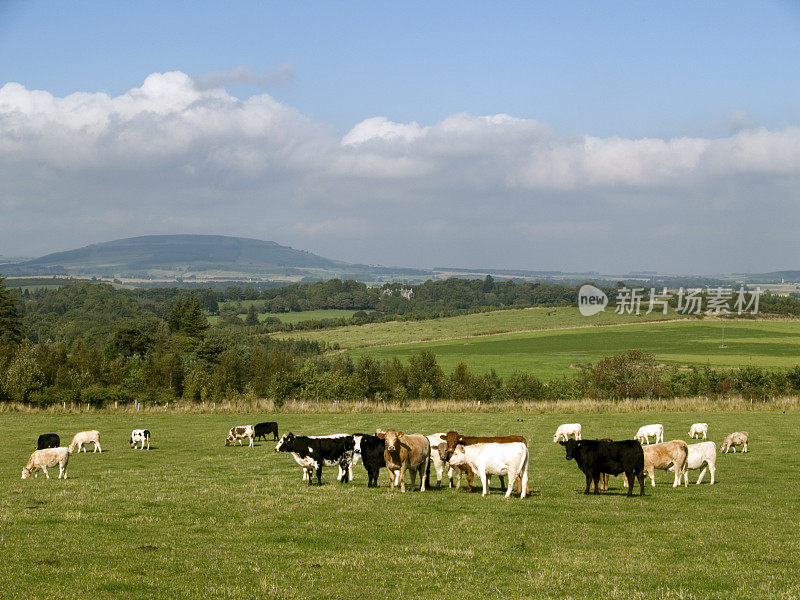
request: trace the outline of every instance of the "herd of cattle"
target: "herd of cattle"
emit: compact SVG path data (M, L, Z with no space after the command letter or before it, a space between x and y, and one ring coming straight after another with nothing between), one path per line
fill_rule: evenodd
M387 468L390 480L390 491L397 487L406 492L405 473L409 473L413 491L419 475L421 492L429 485L430 465L435 469L437 486L441 486L446 469L450 487L460 488L462 474L466 475L467 492L471 490L475 474L479 475L484 495L488 494L491 475L498 476L506 497L510 497L516 483L521 499L529 494L528 477L529 456L526 438L516 435L485 437L467 436L454 431L429 435L392 430L377 430L375 434L360 433L319 436L302 436L286 433L279 438L277 422L266 422L257 424L231 427L225 441L225 447L248 439L250 448L257 439L279 441L274 451L289 453L301 468L304 481L312 485L314 476L321 485L323 466L338 467L337 480L345 483L353 479L353 468L361 459L368 474L368 487L377 487L380 468ZM697 480L698 485L709 470L712 485L715 479L717 449L715 442L707 441L689 445L683 440L664 441L664 429L661 423L640 427L633 439L618 441L608 439L584 440L580 423L559 425L552 440L565 447L567 460L574 460L586 477L585 493L607 491L609 476L624 475L623 484L631 497L635 480L639 481L640 495L644 495L645 477L655 486L655 470L670 470L674 472L673 487L688 486L688 471L702 469ZM68 447L61 447L58 434L39 435L37 447L22 471L23 480L42 470L48 479L47 467L59 466L59 478L66 478L69 456L91 442L94 446L93 452L101 452L98 430L77 432ZM743 431L727 434L719 450L726 453L740 445L746 453L749 434ZM133 429L130 439L130 448L150 449L150 430ZM707 439L708 423L694 423L688 437Z

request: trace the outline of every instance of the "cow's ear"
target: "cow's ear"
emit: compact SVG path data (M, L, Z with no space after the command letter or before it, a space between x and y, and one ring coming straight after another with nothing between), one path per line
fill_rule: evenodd
M445 441L447 440L447 436L444 434L440 434L440 438L441 440L445 440Z
M380 439L385 439L385 432L380 432L380 431L376 433L376 437L377 437Z
M400 431L397 436L399 438L403 437L405 434L405 432L401 431Z

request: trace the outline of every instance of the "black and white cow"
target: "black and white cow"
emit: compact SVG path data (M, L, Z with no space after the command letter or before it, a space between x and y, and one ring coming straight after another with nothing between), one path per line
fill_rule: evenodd
M144 449L146 443L148 451L150 448L150 431L146 429L134 429L132 431L129 443L131 448L135 448L137 444L141 444L139 449Z
M38 437L37 444L37 450L60 447L60 437L56 434L51 433L47 434L42 434Z
M344 483L350 480L354 450L354 436L348 435L333 437L320 437L296 436L292 433L287 433L282 436L274 451L292 453L298 463L307 471L315 470L319 486L321 483L322 466L338 466L340 470L339 480ZM312 477L308 477L308 484L312 485Z
M385 447L385 440L375 435L363 434L354 434L354 452L356 457L361 456L363 461L364 466L368 474L368 487L377 487L380 469L386 466L384 457Z
M279 439L278 430L278 426L276 422L263 422L255 425L254 429L256 440L260 440L262 437L266 442L266 436L272 433L273 437L273 441L277 441Z

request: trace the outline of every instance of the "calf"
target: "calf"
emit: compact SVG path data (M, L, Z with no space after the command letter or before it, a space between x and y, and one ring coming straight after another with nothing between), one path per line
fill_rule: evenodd
M466 489L469 493L472 488L471 484L474 477L474 473L467 463L455 465L449 465L448 458L452 453L448 452L446 442L440 441L436 447L431 449L432 457L437 454L440 461L444 464L448 464L450 469L450 487L453 487L452 474L457 474L455 485L455 489L460 489L462 473L466 473L467 477L467 485ZM501 487L505 487L501 475Z
M581 425L578 423L572 423L570 424L563 424L558 427L553 438L554 443L560 441L562 438L565 442L571 434L576 441L582 439L581 432Z
M363 464L368 474L368 487L377 487L380 469L386 466L384 454L385 450L385 440L375 435L365 434L354 434L354 457L362 456Z
M703 440L707 439L708 425L707 423L694 423L690 428L688 434L690 438L699 438L702 433Z
M235 426L230 429L225 441L225 445L226 447L233 444L238 441L240 446L243 445L241 440L244 438L249 438L249 447L253 447L255 434L254 429L252 425L248 425L244 426Z
M266 442L266 435L273 434L273 441L279 441L278 426L276 422L263 422L255 425L254 428L255 436L257 440L261 440L263 438Z
M150 448L150 431L146 429L134 429L131 434L130 441L130 447L135 448L138 442L140 445L140 449L144 449L146 443L148 451Z
M649 445L643 448L645 464L644 471L650 478L653 487L655 487L655 469L668 470L672 467L675 475L673 487L679 487L681 482L681 477L685 474L687 466L688 450L687 444L681 440L673 440L668 442Z
M707 470L711 473L711 478L710 484L714 485L717 451L715 442L709 441L696 444L688 445L688 451L686 471L683 475L688 485L688 470L696 470L702 468L701 472L696 483L700 484ZM675 470L673 465L669 470Z
M55 448L60 446L60 439L58 435L53 433L47 434L42 434L38 437L37 444L37 449L39 450L49 448Z
M347 483L352 467L354 448L354 440L352 435L346 435L335 437L322 437L296 436L291 433L283 434L274 451L296 454L295 460L307 471L313 469L316 473L318 484L321 485L322 466L339 465L340 481ZM308 476L308 485L312 485L313 477Z
M566 450L566 460L574 459L579 467L584 472L586 479L585 495L590 493L590 485L594 484L594 493L599 494L598 484L601 474L608 473L615 476L624 473L626 479L629 483L628 496L632 496L632 488L634 481L638 478L640 486L640 495L644 496L644 453L641 445L636 440L628 440L608 442L593 440L569 440L559 442Z
M59 474L58 478L67 478L67 467L70 454L73 452L73 446L68 447L61 447L35 450L31 455L27 464L22 470L22 479L28 479L33 471L35 478L38 474L38 470L42 470L47 478L49 478L47 467L59 466Z
M747 446L749 439L749 434L744 431L740 432L736 432L729 434L725 437L720 449L720 451L727 453L731 447L736 454L736 450L735 446L743 446L743 452L747 452Z
M390 492L399 484L401 492L405 492L405 471L409 470L411 477L411 490L415 488L417 472L420 476L420 491L425 491L425 483L426 475L430 465L430 443L427 437L421 434L407 434L390 429L377 435L385 440L384 458L386 466L390 476Z
M526 439L521 436L512 435L504 436L464 436L455 431L450 430L441 438L447 442L446 455L448 461L457 444L471 445L477 443L504 443L521 442L527 444ZM472 470L467 470L467 491L471 490L473 475ZM503 476L499 476L502 489L505 487ZM517 481L521 486L521 479ZM526 493L530 492L529 488Z
M635 440L639 440L643 444L649 444L649 437L655 436L655 443L663 442L664 431L663 430L663 425L659 424L653 424L640 427L635 436L634 437Z
M94 430L80 432L75 434L70 445L70 448L76 448L79 453L83 445L92 442L94 443L93 453L98 451L102 454L102 450L99 443L99 431ZM84 453L87 451L83 448Z
M482 483L484 496L489 495L488 478L489 474L505 475L509 476L509 484L505 495L506 499L511 496L514 485L514 481L520 478L522 482L520 489L520 498L524 498L528 487L528 463L529 457L527 447L524 443L518 442L511 443L495 443L464 445L458 445L450 457L449 464L454 466L468 464L471 470L478 473Z

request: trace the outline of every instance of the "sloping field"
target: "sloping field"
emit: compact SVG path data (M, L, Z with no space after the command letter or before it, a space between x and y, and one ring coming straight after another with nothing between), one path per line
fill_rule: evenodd
M433 351L445 372L449 372L462 360L475 372L485 372L492 368L503 377L516 370L529 372L545 380L568 374L572 365L594 362L607 356L633 349L648 351L654 354L658 362L679 365L707 365L721 367L757 366L770 367L790 367L800 364L800 321L728 321L724 323L725 347L721 348L723 323L719 321L688 321L656 323L639 325L581 328L498 335L476 338L356 349L349 351L354 358L366 355L381 359L397 356L403 359L424 349Z
M538 308L514 309L419 321L396 321L313 331L303 331L276 335L282 338L303 338L324 341L330 344L337 344L342 348L355 348L473 337L503 333L533 331L577 327L591 327L600 325L634 323L662 320L674 320L679 315L655 313L638 317L629 315L617 315L611 309L592 317L584 317L574 307Z
M0 475L5 485L0 500L0 597L9 599L128 600L222 598L344 599L381 597L414 599L525 598L717 599L786 600L800 596L797 560L800 550L795 437L800 425L799 413L724 412L577 415L479 414L341 414L257 416L251 415L70 415L2 414L4 442L0 447ZM455 428L473 434L518 433L529 439L531 498L504 500L496 484L489 497L443 488L420 493L387 494L387 473L382 469L378 489L368 489L362 464L355 466L355 481L342 486L335 481L335 467L323 469L323 486L306 487L291 456L274 452L274 442L259 442L255 448L223 447L229 426L276 419L281 431L312 434L375 429L379 426L429 433ZM624 498L619 478L611 478L609 494L583 496L584 477L551 438L559 422L582 422L585 437L630 438L641 423L664 423L667 439L683 437L693 421L708 421L710 438L719 443L726 432L743 429L751 433L750 453L718 455L716 484L672 489L672 475L659 470L655 489L647 485L645 497ZM99 428L104 452L71 457L68 480L19 479L38 433L54 431L67 441L76 430ZM153 434L151 451L130 450L126 441L133 427L147 427Z

